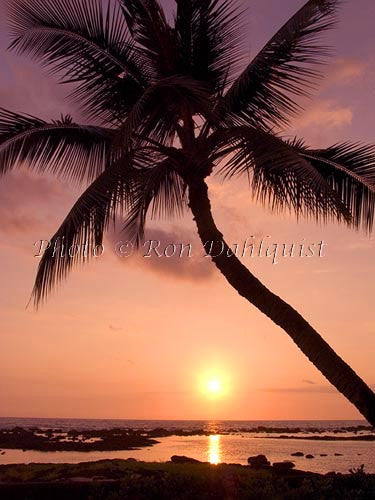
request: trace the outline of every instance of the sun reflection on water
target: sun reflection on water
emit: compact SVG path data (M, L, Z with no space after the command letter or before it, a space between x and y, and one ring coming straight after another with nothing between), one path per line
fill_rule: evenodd
M222 461L220 456L221 452L220 441L220 435L216 434L217 435L210 435L209 437L208 448L208 461L212 464L218 464Z

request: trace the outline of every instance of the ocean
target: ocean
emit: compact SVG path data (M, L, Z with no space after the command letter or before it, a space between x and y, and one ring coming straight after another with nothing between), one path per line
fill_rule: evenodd
M216 464L224 462L246 464L249 456L264 454L272 462L292 460L299 469L323 473L334 471L344 473L364 465L367 472L375 473L375 441L347 440L350 436L362 436L375 433L365 421L357 420L302 421L292 420L281 421L259 420L240 421L170 420L122 420L100 419L32 418L0 418L0 428L5 429L17 427L47 429L59 429L63 432L73 429L78 431L120 428L142 429L147 430L162 428L172 431L181 429L186 431L205 430L209 435L173 436L157 438L158 444L136 450L79 452L75 451L51 452L12 450L3 449L0 455L0 464L40 462L72 463L117 458L132 458L149 461L168 461L172 455L183 455ZM333 436L340 439L332 441L321 439L325 436ZM301 457L291 456L296 452L301 452L305 455ZM308 454L313 455L312 459L304 458ZM290 439L288 436L299 437Z

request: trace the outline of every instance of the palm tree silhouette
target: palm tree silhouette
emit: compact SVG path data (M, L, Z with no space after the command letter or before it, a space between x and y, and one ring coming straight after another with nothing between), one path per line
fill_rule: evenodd
M309 359L334 386L351 401L371 424L375 426L375 395L359 376L345 363L299 313L268 289L232 254L213 218L205 179L213 173L226 177L247 176L253 197L277 211L286 210L321 221L335 220L356 228L372 229L375 197L375 148L346 141L325 149L311 149L301 139L287 140L280 134L299 110L299 97L308 95L320 75L318 66L330 52L322 44L321 35L335 24L340 0L310 0L281 28L250 63L240 72L243 59L241 22L243 15L231 0L177 0L174 21L170 23L157 0L119 0L104 7L99 0L9 0L9 15L12 40L11 49L38 59L65 83L75 84L71 97L85 113L92 125L76 124L69 115L48 123L35 117L2 109L0 115L0 167L3 174L20 161L41 172L51 172L70 180L89 184L51 240L67 247L88 242L88 249L102 242L103 233L118 212L123 213L126 237L139 244L142 240L147 214L175 216L188 209L192 212L202 244L212 240L225 251L212 259L220 272L238 293L284 329ZM33 294L36 306L42 302L54 286L63 279L75 264L90 260L79 254L74 258L54 258L52 247L45 252L38 269Z

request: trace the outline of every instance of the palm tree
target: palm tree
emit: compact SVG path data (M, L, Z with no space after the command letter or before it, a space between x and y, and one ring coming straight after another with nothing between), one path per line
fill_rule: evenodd
M351 401L371 424L375 426L375 395L365 383L333 350L305 319L288 304L265 287L232 253L213 219L206 180L212 173L228 178L246 176L253 197L276 211L285 210L321 221L334 220L367 231L372 229L375 203L375 147L349 142L340 143L325 149L310 149L302 139L286 140L282 133L300 108L298 100L310 92L320 75L319 66L330 52L322 44L321 35L335 24L340 0L310 0L281 28L249 64L244 65L241 24L242 14L231 0L177 0L174 21L170 23L157 0L119 0L104 7L99 0L8 0L12 50L38 59L65 83L75 84L71 97L80 107L91 124L79 125L68 115L51 122L2 109L0 115L0 169L3 174L21 162L40 172L51 172L68 180L85 183L87 187L52 238L58 247L88 244L87 258L80 253L74 258L55 258L52 247L46 250L38 268L33 294L37 307L76 264L88 261L94 245L101 244L104 231L115 217L122 214L126 237L138 244L142 241L147 216L176 216L190 208L203 244L210 240L225 250L212 260L231 286L243 297L285 330L307 357L336 388Z

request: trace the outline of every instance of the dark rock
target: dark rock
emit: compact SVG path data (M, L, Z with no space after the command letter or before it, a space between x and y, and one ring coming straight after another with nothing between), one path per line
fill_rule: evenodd
M315 457L311 454L308 454L304 457L307 459L312 459Z
M186 463L202 463L200 461L190 457L174 455L171 458L171 462L174 463L181 463L179 464Z
M322 457L326 457L327 455L328 454L323 454L325 453L319 455Z
M290 435L283 435L275 436L275 439L296 440L302 440L325 441L375 441L375 434L371 434L352 436L344 436L318 435L311 435L299 436L294 433Z
M257 469L268 468L270 467L270 463L265 455L259 454L261 455L253 456L248 458L248 463L252 468Z
M272 467L275 471L280 472L287 472L289 471L295 467L295 465L293 462L289 461L285 461L281 462L277 462L273 463Z
M291 454L291 456L298 457L303 457L304 455L304 453L302 452L295 452Z
M148 435L152 437L166 437L170 435L170 431L167 430L163 428L158 428L148 431Z
M83 437L78 440L73 440L74 434L79 431L70 431L69 439L65 441L65 436L48 435L25 430L20 428L15 428L11 430L0 429L0 448L46 451L100 451L129 450L152 445L157 443L157 441L146 436L139 431L129 434L127 430L118 429L108 430L89 430L83 431L78 435ZM91 438L99 438L94 440Z
M343 454L339 453L334 453L334 456L343 456Z

